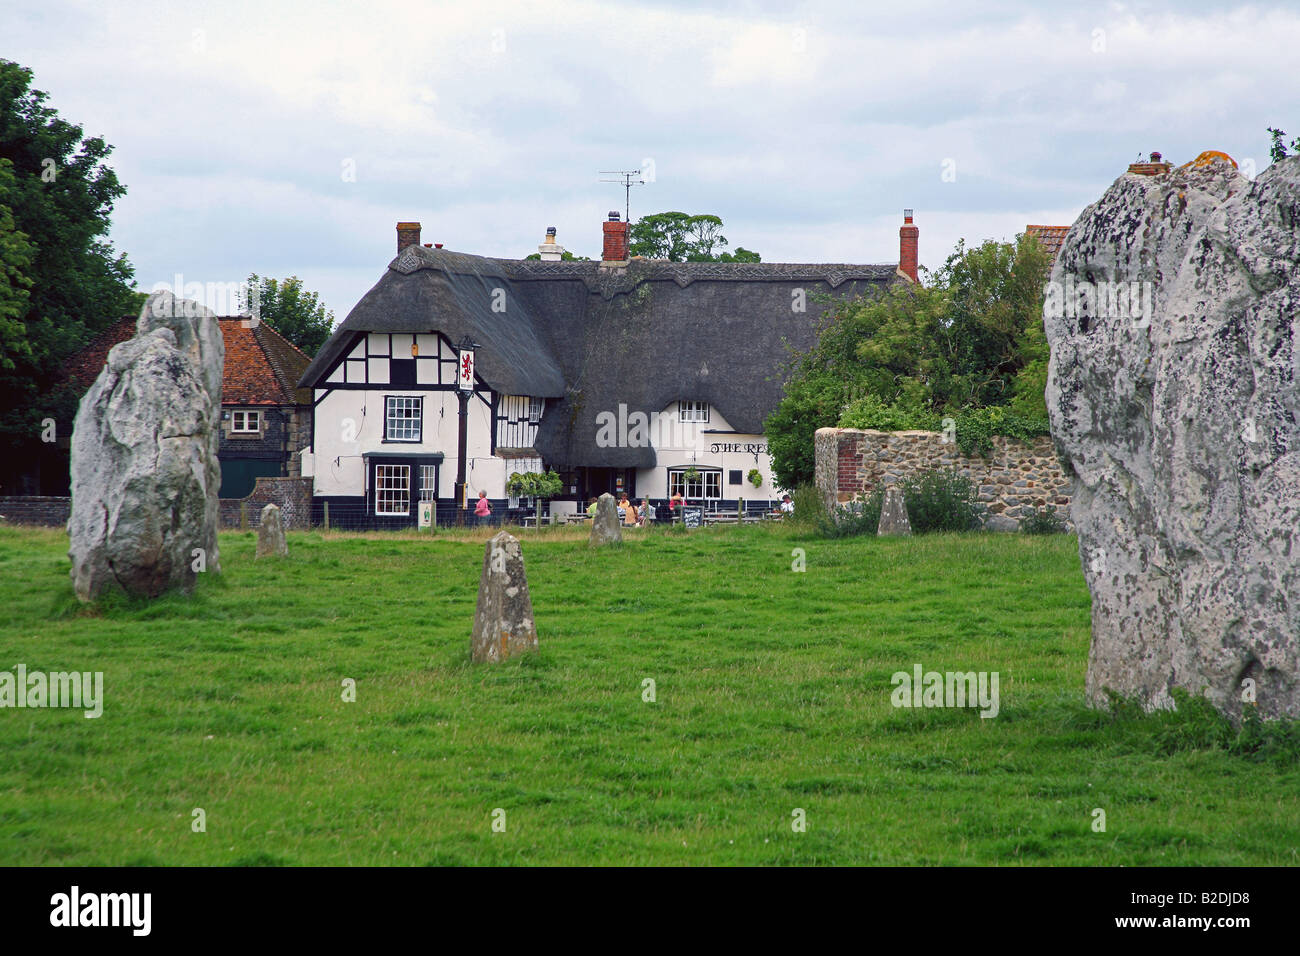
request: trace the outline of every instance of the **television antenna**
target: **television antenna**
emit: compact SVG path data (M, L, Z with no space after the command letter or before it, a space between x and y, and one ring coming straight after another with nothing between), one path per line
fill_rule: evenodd
M621 177L617 179L602 179L601 182L621 184L625 189L625 221L630 222L630 190L632 185L645 184L645 180L641 176L641 169L629 171L600 171L601 176L610 175Z

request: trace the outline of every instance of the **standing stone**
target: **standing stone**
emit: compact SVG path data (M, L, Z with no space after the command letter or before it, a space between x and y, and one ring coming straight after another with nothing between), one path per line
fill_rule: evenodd
M281 508L270 502L261 511L256 551L256 558L267 556L287 557L288 553L287 543Z
M622 538L620 524L615 499L610 493L604 493L598 499L597 510L593 521L589 539L589 545L603 545L621 543Z
M885 487L877 535L884 536L896 535L910 536L912 532L903 494L900 488L892 484Z
M1224 155L1207 153L1182 168L1151 176L1126 173L1078 217L1064 243L1049 284L1044 324L1051 351L1046 395L1053 437L1076 482L1071 508L1092 600L1092 639L1085 690L1093 704L1105 705L1109 691L1140 700L1148 709L1173 706L1172 689L1201 694L1234 718L1249 704L1263 717L1300 717L1300 401L1296 393L1300 288L1300 157L1277 161L1251 182Z
M514 536L502 530L487 543L481 576L471 646L472 660L476 662L494 662L537 649L538 641L520 544Z
M220 571L217 541L221 380L225 346L216 316L199 304L161 293L149 297L138 320L136 336L110 349L105 366L79 405L71 442L71 514L68 526L74 588L81 601L92 601L107 589L121 589L132 595L155 597L169 590L191 591L198 573Z

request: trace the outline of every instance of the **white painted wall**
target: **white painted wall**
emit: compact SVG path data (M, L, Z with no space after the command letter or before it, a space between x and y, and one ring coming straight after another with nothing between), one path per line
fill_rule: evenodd
M721 489L723 498L732 499L743 497L748 500L779 499L783 492L776 489L772 475L772 463L765 438L761 435L743 434L718 434L709 432L730 432L732 427L714 406L709 409L709 423L679 423L678 403L674 402L660 412L658 419L652 422L650 440L656 451L657 466L652 469L637 469L636 481L637 497L668 497L668 469L683 466L715 467L723 470ZM756 488L745 478L740 486L728 485L726 471L734 469L740 470L745 477L756 467L763 477L763 485ZM757 455L751 450L713 450L714 445L748 445L763 446Z
M315 496L360 496L366 493L363 456L369 452L408 452L412 454L442 453L445 457L439 471L439 499L452 500L457 469L459 422L459 403L455 392L388 387L362 390L316 390L315 441L311 454ZM467 440L467 487L472 501L481 489L494 498L504 498L508 462L491 456L492 408L476 396L469 401ZM421 442L383 442L385 395L417 395L423 398Z

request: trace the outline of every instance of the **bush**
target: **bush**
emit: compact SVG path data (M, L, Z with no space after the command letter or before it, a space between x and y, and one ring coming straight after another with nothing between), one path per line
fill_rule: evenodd
M1026 516L1020 519L1020 529L1022 533L1040 535L1058 534L1066 532L1066 526L1063 519L1054 507L1035 508Z
M810 527L820 527L827 519L824 502L815 485L811 484L800 484L791 495L794 508L793 513L786 516L786 520L794 524Z
M970 531L981 527L981 508L977 500L977 488L971 480L953 470L931 470L904 480L901 485L909 520L914 533Z
M883 489L878 489L868 495L860 494L851 501L836 508L834 518L825 515L820 529L824 537L835 538L877 534L883 499Z

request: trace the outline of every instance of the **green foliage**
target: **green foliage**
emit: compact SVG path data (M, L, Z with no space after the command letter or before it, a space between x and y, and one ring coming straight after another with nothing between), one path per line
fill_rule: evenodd
M825 518L825 506L821 495L813 484L805 483L795 487L791 495L794 511L783 518L787 523L806 528L819 528Z
M1285 131L1268 126L1267 130L1271 136L1270 158L1275 162L1280 161L1288 157L1288 149L1284 141ZM1300 154L1300 137L1295 137L1290 144L1290 149Z
M8 447L5 458L14 463L37 446L43 417L54 417L64 432L72 423L59 417L60 364L106 326L130 310L133 268L107 241L113 203L126 192L105 162L112 148L99 137L83 138L82 128L63 120L46 102L48 94L31 88L32 70L0 58L0 215L0 369L0 444Z
M1061 534L1066 532L1066 523L1054 506L1045 507L1032 509L1029 514L1022 517L1020 521L1020 531L1025 534L1036 535Z
M954 417L956 443L963 454L969 455L978 454L986 456L992 452L992 436L1004 436L1027 441L1050 434L1047 419L1026 418L999 406L965 410Z
M33 283L26 273L30 269L34 255L34 248L24 233L18 230L11 209L0 203L0 369L11 370L16 367L16 359L31 358L31 347L27 340L26 327L22 320L27 311L30 289ZM11 161L0 157L0 199L13 190L14 180Z
M836 507L833 521L828 514L819 523L819 529L825 538L841 538L877 534L883 502L883 489L879 488L869 494L860 494L851 501Z
M913 429L940 430L943 418L961 419L971 409L1010 406L1017 419L996 419L1022 431L1033 431L1025 422L1045 420L1044 388L1048 353L1042 326L1042 279L1047 269L1047 254L1035 238L1025 233L1013 244L988 241L968 250L961 241L927 286L898 282L877 295L836 303L813 348L793 361L782 402L764 424L778 479L787 488L814 478L812 442L817 428L836 426L892 430ZM985 427L995 422L976 418L964 430L978 442Z
M752 486L756 488L760 488L763 482L761 473L757 468L753 468L748 471L747 477Z
M523 473L513 472L507 482L507 489L511 495L523 498L541 498L548 499L560 494L563 490L563 482L555 470L544 473L534 472Z
M901 486L910 524L914 533L921 534L933 532L963 532L981 528L981 507L978 502L978 489L970 479L954 470L932 470L903 479Z
M629 236L629 255L673 261L758 262L762 259L758 254L739 246L734 253L724 252L729 241L720 233L724 223L718 216L709 214L691 215L675 211L646 215L631 225Z
M259 319L267 323L310 357L314 357L331 333L335 316L321 304L317 293L306 291L301 280L295 275L281 281L250 274L241 306L250 313L256 310Z
M846 406L837 423L839 427L877 430L882 431L922 430L935 431L942 429L942 416L923 409L907 409L885 404L874 394L869 394L856 399Z

